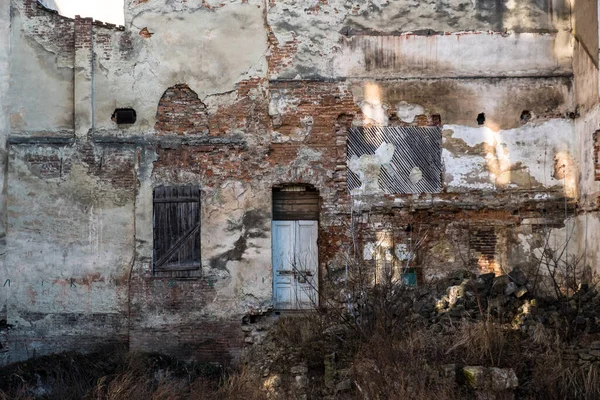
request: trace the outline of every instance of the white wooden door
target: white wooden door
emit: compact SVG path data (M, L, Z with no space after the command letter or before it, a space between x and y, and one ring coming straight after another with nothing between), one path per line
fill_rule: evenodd
M272 253L273 275L273 291L275 308L282 309L291 309L295 308L293 288L294 286L294 266L295 221L272 221Z
M317 249L318 221L310 220L301 220L297 221L272 221L273 280L274 304L275 309L310 309L316 307L318 299L317 293L318 283L318 253Z

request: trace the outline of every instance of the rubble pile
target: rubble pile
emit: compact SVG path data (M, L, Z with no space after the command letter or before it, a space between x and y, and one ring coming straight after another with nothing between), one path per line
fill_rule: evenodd
M361 342L356 348L371 342L359 336L368 337L370 329L383 320L402 329L437 338L434 342L446 347L441 360L421 358L423 371L435 371L460 393L493 399L512 399L531 390L531 375L529 361L512 364L504 355L502 365L498 365L499 354L492 354L493 360L468 358L448 354L459 328L469 331L478 324L509 332L510 338L528 351L528 360L550 350L560 362L588 371L591 366L600 367L600 294L596 288L582 283L575 292L540 295L536 281L527 277L520 269L516 268L507 274L498 276L492 273L476 275L466 271L457 271L435 283L418 287L396 285L374 288L372 292L343 297L353 300L340 302L340 307L307 314L280 315L271 311L245 318L242 328L247 339L244 358L262 380L270 398L285 398L292 393L299 398L322 398L331 399L350 398L359 387L357 372L371 369L377 372L381 366L370 359L358 359L347 344L355 340ZM539 337L546 338L543 345L538 342ZM516 358L522 357L517 349Z
M515 268L509 274L496 276L492 273L480 275L476 277L467 273L460 273L448 279L449 286L440 295L434 291L422 293L417 290L411 295L414 313L429 320L434 329L441 330L450 323L450 320L493 318L500 321L509 323L523 332L533 334L536 328L541 325L555 330L566 335L585 332L592 334L600 332L600 298L598 290L582 283L576 292L569 296L554 297L550 296L534 296L533 284L520 269Z

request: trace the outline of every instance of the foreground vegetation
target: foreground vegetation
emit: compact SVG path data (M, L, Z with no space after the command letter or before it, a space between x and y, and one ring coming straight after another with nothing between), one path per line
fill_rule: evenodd
M129 400L226 399L455 399L480 397L488 389L487 398L552 399L599 399L600 392L600 295L595 287L581 286L576 291L558 298L546 298L518 289L532 287L526 281L511 286L507 277L481 276L477 277L464 273L424 287L410 288L400 285L379 285L367 291L358 291L345 303L319 312L285 316L271 314L256 316L246 321L244 330L253 340L246 350L237 369L180 362L162 355L112 351L87 355L69 353L39 358L0 369L0 399L125 399ZM466 366L479 366L513 370L518 380L518 387L502 392L489 392L490 388L476 387L466 381L461 369ZM520 277L513 276L511 281L518 282Z

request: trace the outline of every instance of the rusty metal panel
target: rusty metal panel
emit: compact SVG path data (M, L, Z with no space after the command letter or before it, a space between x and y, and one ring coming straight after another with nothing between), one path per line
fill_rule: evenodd
M368 155L374 155L376 150L384 143L391 143L394 147L394 153L390 163L382 166L379 175L379 187L383 192L391 194L422 193L439 193L442 189L442 158L442 139L441 128L437 126L415 127L357 127L349 129L347 143L347 162L353 158ZM347 185L349 191L361 187L360 177L347 167Z

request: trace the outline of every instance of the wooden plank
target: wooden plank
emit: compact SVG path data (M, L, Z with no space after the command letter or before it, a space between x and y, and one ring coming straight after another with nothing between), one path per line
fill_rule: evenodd
M273 191L272 200L273 220L297 220L301 219L308 220L318 220L320 208L320 200L318 192L306 191Z
M193 186L161 186L154 189L153 221L154 233L154 266L155 270L201 268L200 249L200 189Z
M175 242L171 248L162 256L162 258L157 261L155 265L159 266L163 265L166 261L172 257L174 253L178 250L182 243L186 240L194 233L198 230L199 230L199 226L197 226L193 228L193 229L186 233L187 234Z
M154 202L157 203L197 203L201 200L197 197L185 197L177 198L171 197L169 198L163 198L155 199Z
M296 204L281 203L277 203L273 205L275 210L286 210L290 211L295 210L305 210L313 212L319 209L319 205L317 204L304 204L300 205Z
M302 214L298 213L294 214L287 213L289 214L274 214L273 216L273 220L283 221L304 220L317 220L314 214Z

